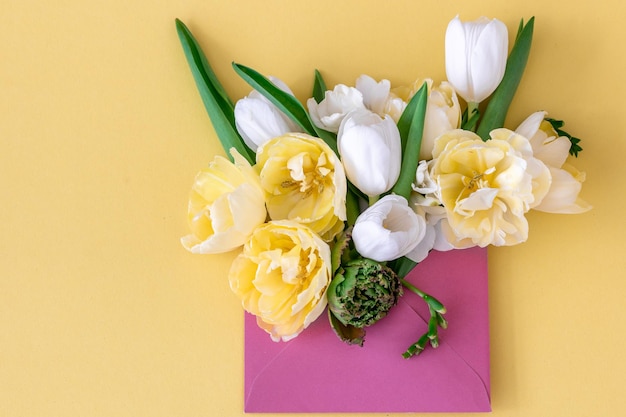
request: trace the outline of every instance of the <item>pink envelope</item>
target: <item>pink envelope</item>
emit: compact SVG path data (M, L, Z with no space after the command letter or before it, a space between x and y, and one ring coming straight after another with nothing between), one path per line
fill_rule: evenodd
M322 412L485 412L491 410L490 402L487 249L473 248L447 252L433 252L409 274L408 280L443 303L447 309L448 330L440 330L440 345L436 350L429 347L420 355L407 360L400 355L426 331L429 314L426 306L419 297L407 290L396 307L383 319L367 329L364 347L346 345L333 334L325 314L292 341L274 343L264 331L258 328L254 317L246 313L245 322L245 412L275 412L307 413Z

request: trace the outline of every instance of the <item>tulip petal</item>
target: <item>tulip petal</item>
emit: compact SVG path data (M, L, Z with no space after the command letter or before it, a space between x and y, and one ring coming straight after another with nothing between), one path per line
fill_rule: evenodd
M508 49L508 32L505 24L494 18L481 29L474 27L472 28L473 36L476 36L473 49L469 58L471 64L469 65L471 81L473 89L473 102L481 102L493 93L503 78L506 65L506 60Z
M390 90L390 81L385 79L381 80L380 82L376 82L373 78L366 75L360 75L356 81L356 89L362 93L364 105L370 110L380 115L384 113L385 106Z
M457 15L448 25L445 36L445 64L447 79L455 88L458 94L465 98L469 97L473 91L469 91L470 85L470 79L467 70L467 53L468 47L464 28L462 23Z
M284 115L272 104L266 100L251 98L245 98L238 101L235 106L235 121L237 129L247 146L255 152L259 146L263 145L266 141L289 132L299 131L298 127L288 121Z
M388 261L400 258L410 252L424 237L426 233L426 224L424 218L418 215L409 207L406 199L396 195L387 195L366 210L358 217L353 229L352 236L357 251L364 257L380 262Z
M355 186L368 196L377 196L389 190L396 182L400 173L401 157L401 144L400 135L396 125L390 117L381 118L377 115L367 110L358 110L351 113L345 118L340 127L338 137L338 146L346 175Z
M580 198L579 194L582 188L582 181L576 178L569 172L563 169L550 168L552 179L552 184L548 193L539 205L533 208L536 210L551 213L574 214L583 213L591 209L591 205Z

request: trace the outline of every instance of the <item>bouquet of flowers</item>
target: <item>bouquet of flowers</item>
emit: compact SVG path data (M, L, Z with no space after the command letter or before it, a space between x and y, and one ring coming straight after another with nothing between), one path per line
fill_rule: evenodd
M365 329L387 315L406 289L419 295L429 307L430 319L427 331L403 353L407 358L439 344L438 328L446 328L445 306L404 279L414 266L426 258L430 251L520 244L528 238L527 212L532 209L552 213L581 213L592 208L578 196L585 176L566 162L569 155L577 156L581 149L578 139L561 130L564 122L549 118L544 110L532 114L514 130L503 127L508 108L521 79L529 55L534 19L521 23L509 55L507 27L495 18L463 22L457 17L448 24L445 41L447 81L419 80L410 86L392 88L389 80L377 81L364 74L352 86L338 84L330 91L316 69L311 96L304 106L281 80L263 75L248 67L234 63L233 68L254 90L234 105L215 75L194 36L180 20L176 21L179 37L205 107L229 159L218 156L196 176L190 196L188 215L191 233L181 239L184 247L193 253L208 254L239 251L228 273L231 290L241 299L244 309L257 317L257 323L274 341L290 341L326 312L337 337L348 343L364 345Z

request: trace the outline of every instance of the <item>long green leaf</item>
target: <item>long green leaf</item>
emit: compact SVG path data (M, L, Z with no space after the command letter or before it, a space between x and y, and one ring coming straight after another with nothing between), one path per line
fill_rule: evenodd
M481 122L476 133L484 140L488 140L490 132L494 129L504 126L505 119L510 105L520 82L527 63L532 42L534 23L534 17L532 17L524 27L519 31L514 45L508 58L504 76L502 81L493 94L488 104Z
M267 78L255 70L240 64L233 63L233 68L249 85L262 94L288 116L308 134L319 137L327 143L336 154L337 152L337 147L335 135L314 125L302 104L292 95L282 90L276 86Z
M428 94L428 87L425 82L418 91L412 98L406 108L398 123L402 138L406 138L403 147L402 166L399 178L392 190L393 193L404 197L408 200L412 190L411 186L414 181L419 160L419 155L423 133ZM405 114L410 123L403 121ZM403 127L400 129L401 121Z
M182 21L176 19L177 32L192 74L205 107L220 141L227 155L233 160L229 152L230 148L234 148L250 162L254 163L255 158L254 153L247 147L238 133L235 126L234 107L232 102L213 71L201 48L192 34Z

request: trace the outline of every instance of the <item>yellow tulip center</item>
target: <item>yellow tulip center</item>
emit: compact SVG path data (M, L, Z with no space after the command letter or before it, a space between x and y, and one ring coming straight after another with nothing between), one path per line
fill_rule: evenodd
M286 189L291 188L297 188L304 199L310 196L314 193L321 194L324 190L328 175L332 171L325 166L327 162L325 153L320 155L315 165L309 154L300 154L290 160L288 164L291 179L282 182L281 187Z

